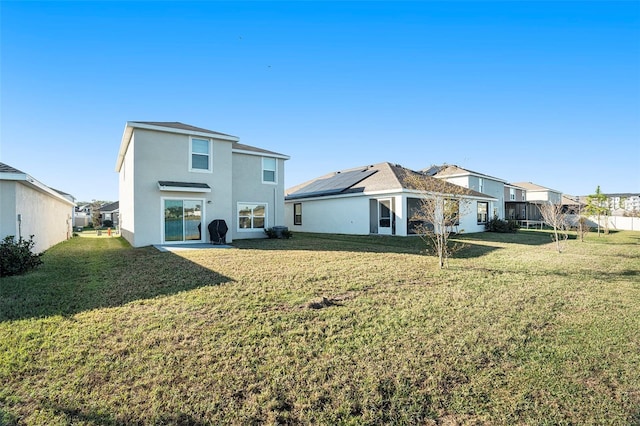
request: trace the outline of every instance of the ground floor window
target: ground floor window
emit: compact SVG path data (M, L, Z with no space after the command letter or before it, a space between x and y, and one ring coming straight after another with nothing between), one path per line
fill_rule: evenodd
M478 202L477 205L477 222L478 224L487 223L488 207L488 202Z
M238 226L239 230L264 229L266 221L266 215L267 205L262 203L238 203Z
M302 203L294 203L293 209L294 213L294 225L302 225Z
M201 240L202 205L204 201L200 200L164 199L163 203L164 215L164 240L167 242L173 242Z

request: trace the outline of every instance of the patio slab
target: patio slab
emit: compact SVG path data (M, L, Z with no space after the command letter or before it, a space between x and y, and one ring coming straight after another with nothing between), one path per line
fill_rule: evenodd
M154 245L155 248L162 252L172 252L190 250L213 249L217 249L232 248L232 246L223 244L217 245L212 244L208 243L189 243L187 244L162 244Z

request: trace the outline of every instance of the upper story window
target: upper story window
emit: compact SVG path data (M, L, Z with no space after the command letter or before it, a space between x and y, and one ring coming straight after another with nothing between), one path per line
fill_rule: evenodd
M484 189L484 180L483 178L479 178L478 181L478 191L482 193L483 193Z
M262 157L262 183L277 183L277 162L275 158Z
M190 140L190 164L189 171L210 172L212 171L212 157L211 152L212 150L211 141L206 139L192 138Z
M515 189L516 188L511 188L509 189L510 193L510 200L514 200L514 202L516 198Z

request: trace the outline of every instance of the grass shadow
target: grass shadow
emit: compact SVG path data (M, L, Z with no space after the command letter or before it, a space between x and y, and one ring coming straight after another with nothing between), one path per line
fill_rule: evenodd
M50 249L43 256L43 265L28 274L2 278L0 282L0 321L45 317L55 315L69 316L88 310L121 306L131 301L169 295L201 287L224 284L233 280L170 252L162 253L152 247L132 248L122 238L99 239L73 238Z

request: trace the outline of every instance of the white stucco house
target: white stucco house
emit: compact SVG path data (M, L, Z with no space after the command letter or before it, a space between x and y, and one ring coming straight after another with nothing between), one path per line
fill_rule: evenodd
M239 143L238 137L177 122L131 122L126 123L117 158L115 170L119 173L119 218L121 235L135 247L166 243L177 244L209 241L208 226L213 220L224 220L229 230L226 236L227 244L235 239L265 237L263 229L284 224L284 163L290 157L275 152Z
M500 219L505 219L505 187L506 181L498 178L481 173L469 170L456 165L444 165L439 167L433 176L478 192L489 196L494 199L488 206L488 212L489 218L497 217Z
M407 236L415 233L411 219L420 201L421 194L406 183L406 176L419 173L391 163L386 162L377 164L333 172L288 189L285 196L285 223L289 230L303 232L366 235L370 234ZM488 217L486 208L491 203L496 203L496 199L472 190L466 190L469 209L462 211L458 229L468 233L484 231Z
M55 190L40 182L28 174L3 163L0 163L0 239L9 236L27 239L32 235L35 243L33 248L34 252L42 252L50 247L71 237L73 217L75 205L73 197L68 194Z

